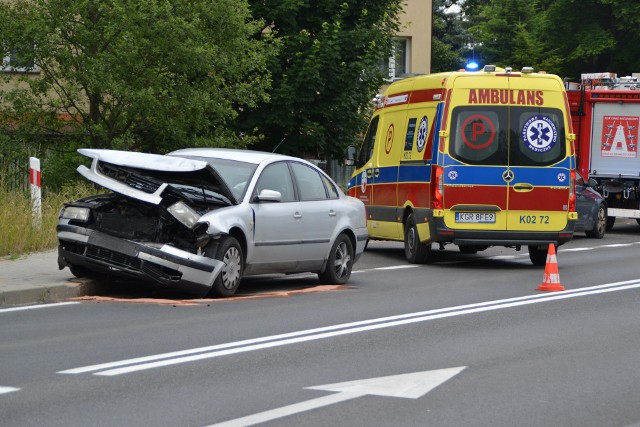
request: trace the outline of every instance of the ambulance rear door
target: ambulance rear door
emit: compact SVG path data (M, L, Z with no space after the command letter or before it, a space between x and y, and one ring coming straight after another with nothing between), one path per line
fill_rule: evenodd
M559 231L567 227L571 161L567 156L569 152L565 138L565 117L561 108L564 104L562 88L551 85L551 90L535 90L536 82L523 84L524 78L496 76L482 79L457 78L451 96L452 106L450 140L443 167L445 223L449 228L466 230Z

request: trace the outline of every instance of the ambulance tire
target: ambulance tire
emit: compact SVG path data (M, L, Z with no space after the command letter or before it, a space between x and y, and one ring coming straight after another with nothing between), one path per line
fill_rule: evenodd
M547 258L548 252L548 246L542 247L535 245L529 245L528 250L530 259L533 265L538 266L545 266Z
M427 262L431 253L431 244L425 244L420 241L414 215L410 214L407 219L405 224L404 243L405 256L408 261L415 264L421 264Z

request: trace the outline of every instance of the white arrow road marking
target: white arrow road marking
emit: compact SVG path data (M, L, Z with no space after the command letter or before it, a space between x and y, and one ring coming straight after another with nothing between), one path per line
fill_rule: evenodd
M0 386L0 394L4 394L12 392L18 391L20 390L19 388L9 387Z
M630 280L559 292L539 294L431 310L341 324L227 343L129 359L70 369L57 372L63 374L79 374L91 372L101 376L113 376L161 367L253 351L362 332L457 316L560 300L631 289L640 288L640 279Z
M368 395L416 399L421 397L441 384L452 378L467 367L451 368L382 377L310 387L305 387L309 389L331 391L338 393L271 410L213 425L210 427L240 427L249 426L334 404Z

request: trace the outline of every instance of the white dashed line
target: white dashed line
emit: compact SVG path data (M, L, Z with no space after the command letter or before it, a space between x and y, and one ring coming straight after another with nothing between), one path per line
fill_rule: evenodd
M21 389L12 387L6 387L0 386L0 394L4 394L12 392L18 391Z

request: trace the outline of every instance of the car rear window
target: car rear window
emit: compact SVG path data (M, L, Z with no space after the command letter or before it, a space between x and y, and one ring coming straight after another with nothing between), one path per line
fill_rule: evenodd
M475 106L471 107L458 107L453 110L451 125L449 153L452 157L464 163L480 165L545 166L554 164L564 159L566 155L566 150L564 120L561 110L550 108L540 108L529 106Z

